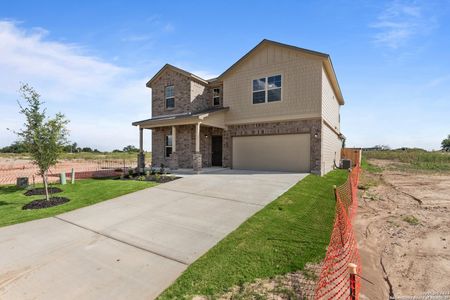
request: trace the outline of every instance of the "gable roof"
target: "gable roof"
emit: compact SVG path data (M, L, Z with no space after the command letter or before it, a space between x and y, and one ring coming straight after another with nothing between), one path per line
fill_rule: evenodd
M260 48L267 45L271 45L279 47L287 48L292 50L299 51L303 53L315 56L321 59L336 95L339 102L342 106L345 103L342 94L336 75L334 69L331 59L329 54L289 45L266 39L264 39L231 66L220 75L216 78L209 80L210 82L219 81L223 79L223 77L234 69L249 57L253 54Z
M164 72L168 69L169 69L176 72L191 78L202 83L206 85L208 84L208 81L194 74L174 66L170 64L165 64L146 84L147 87L151 87L149 86Z
M157 79L165 70L170 69L193 79L206 85L221 81L225 76L253 54L260 48L267 45L271 45L279 47L282 47L301 52L305 54L312 55L322 60L323 65L333 88L336 94L338 102L342 105L345 103L333 66L331 59L329 54L289 45L266 39L264 39L232 65L216 78L206 80L194 74L169 64L165 64L147 83L146 86L150 87L151 83Z

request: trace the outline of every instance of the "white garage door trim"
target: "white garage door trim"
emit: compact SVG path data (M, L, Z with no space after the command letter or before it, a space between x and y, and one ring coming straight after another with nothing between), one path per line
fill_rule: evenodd
M310 172L310 134L282 134L279 135L240 136L232 138L232 167L236 169L277 171L296 172Z

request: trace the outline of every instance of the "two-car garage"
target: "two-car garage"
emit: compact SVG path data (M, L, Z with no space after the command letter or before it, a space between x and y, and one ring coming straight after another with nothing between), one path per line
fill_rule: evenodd
M310 172L310 134L282 134L278 135L266 135L244 136L237 136L232 138L232 168L236 169L255 170L273 171L296 172Z

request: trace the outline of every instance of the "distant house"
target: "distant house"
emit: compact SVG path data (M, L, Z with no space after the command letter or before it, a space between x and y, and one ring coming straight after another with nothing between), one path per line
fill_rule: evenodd
M197 171L205 167L218 166L241 169L298 172L310 172L323 175L333 169L334 164L339 162L343 136L340 131L340 106L345 103L329 55L268 40L264 40L216 78L207 80L171 65L167 64L148 81L147 85L152 91L152 118L132 123L141 131L141 152L142 150L142 129L152 129L152 166L157 167L163 164L173 169L180 168L192 168Z

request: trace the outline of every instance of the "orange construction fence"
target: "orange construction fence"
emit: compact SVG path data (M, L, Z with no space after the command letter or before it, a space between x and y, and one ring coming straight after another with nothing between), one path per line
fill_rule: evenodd
M361 264L355 235L352 224L355 217L358 205L358 200L357 189L360 172L360 167L358 163L349 173L347 181L340 186L335 188L336 206L335 219L330 241L322 267L320 276L315 291L315 299L359 299L360 285L360 277L354 274L354 265L356 265L356 274L361 274Z

